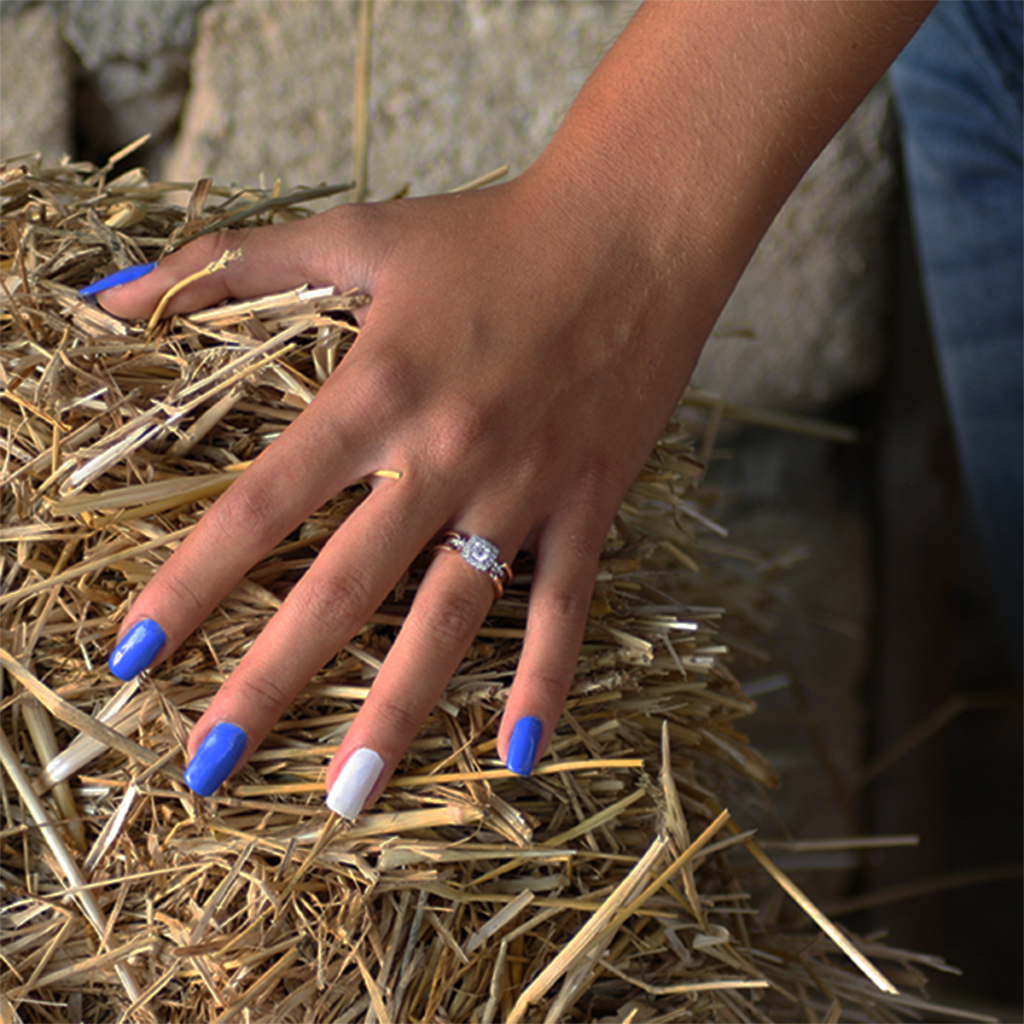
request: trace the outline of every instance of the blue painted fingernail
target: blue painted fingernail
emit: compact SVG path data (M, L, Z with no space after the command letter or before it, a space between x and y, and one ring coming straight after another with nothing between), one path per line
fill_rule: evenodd
M204 797L211 796L228 777L237 764L248 742L247 734L238 726L222 721L210 730L184 772L184 781L193 792Z
M153 620L143 619L133 625L119 642L110 656L108 663L109 669L116 677L126 681L131 679L150 666L166 642L166 636L162 628Z
M157 262L151 262L117 271L81 289L78 295L85 297L107 290L113 287L131 282L153 271L157 266Z
M511 771L522 776L530 776L537 757L539 744L543 731L543 725L539 717L527 716L518 721L513 730L509 743L506 756L506 767Z

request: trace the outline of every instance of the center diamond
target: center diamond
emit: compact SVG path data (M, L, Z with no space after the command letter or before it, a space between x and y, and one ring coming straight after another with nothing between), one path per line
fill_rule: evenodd
M468 564L477 569L488 573L498 558L498 548L484 538L477 536L473 536L466 541L461 551L462 556Z

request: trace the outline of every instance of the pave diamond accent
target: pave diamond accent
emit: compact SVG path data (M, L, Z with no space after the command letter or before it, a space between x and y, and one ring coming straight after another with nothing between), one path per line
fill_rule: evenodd
M501 561L498 547L490 541L478 535L469 536L455 531L448 531L434 550L458 554L471 568L484 574L491 580L497 600L503 596L505 585L511 581L513 575L508 565Z
M479 536L470 536L463 544L460 553L463 559L472 567L480 571L493 575L499 561L497 548L494 544Z

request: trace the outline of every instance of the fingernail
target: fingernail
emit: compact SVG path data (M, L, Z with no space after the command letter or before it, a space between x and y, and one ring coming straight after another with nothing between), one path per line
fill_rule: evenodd
M238 762L248 742L247 734L238 726L222 721L214 726L207 735L186 768L184 779L189 788L200 796L209 797L227 779Z
M346 761L330 790L326 801L328 808L345 819L354 820L360 812L366 800L380 776L384 766L382 758L373 750L360 747Z
M143 619L131 627L114 649L108 661L109 671L118 678L126 681L131 679L150 666L166 642L166 636L162 628L153 620Z
M513 730L509 743L506 756L506 767L511 771L522 776L529 776L532 772L537 755L540 741L543 731L543 724L539 718L532 716L526 716L518 721Z
M113 287L131 282L153 271L157 266L157 262L152 262L123 269L107 276L81 289L78 294L84 298Z

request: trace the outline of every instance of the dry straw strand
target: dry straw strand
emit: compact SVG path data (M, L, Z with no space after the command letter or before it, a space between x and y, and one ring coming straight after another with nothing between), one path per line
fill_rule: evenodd
M326 541L370 492L365 481L338 495L262 559L169 659L124 687L105 671L105 657L132 599L220 495L307 406L359 335L353 312L368 299L327 287L300 288L147 323L117 321L77 293L109 269L157 259L200 234L309 216L305 203L346 189L227 189L210 182L152 182L137 168L114 175L130 147L101 167L23 157L0 166L0 318L4 383L0 412L4 592L0 599L5 684L0 709L5 773L13 782L2 803L3 1015L31 1020L263 1021L304 1024L321 1021L678 1020L900 1019L929 1012L923 972L946 969L942 961L837 935L842 947L798 919L767 919L759 913L782 879L753 855L742 809L754 787L774 785L774 772L736 728L755 709L732 673L758 659L759 602L750 585L719 574L714 559L729 557L768 580L784 563L728 542L702 477L722 418L767 419L695 392L653 451L608 535L566 713L531 778L510 774L496 756L496 732L522 647L533 564L526 556L375 808L345 827L323 807L325 766L366 697L421 584L429 559L418 559L362 630L320 671L248 763L210 800L197 799L180 784L184 737ZM882 991L842 954L893 965L904 994ZM906 837L847 837L835 849L897 845ZM770 426L832 436L825 426L769 416ZM707 415L705 435L697 437L693 408ZM487 187L503 168L462 187Z

